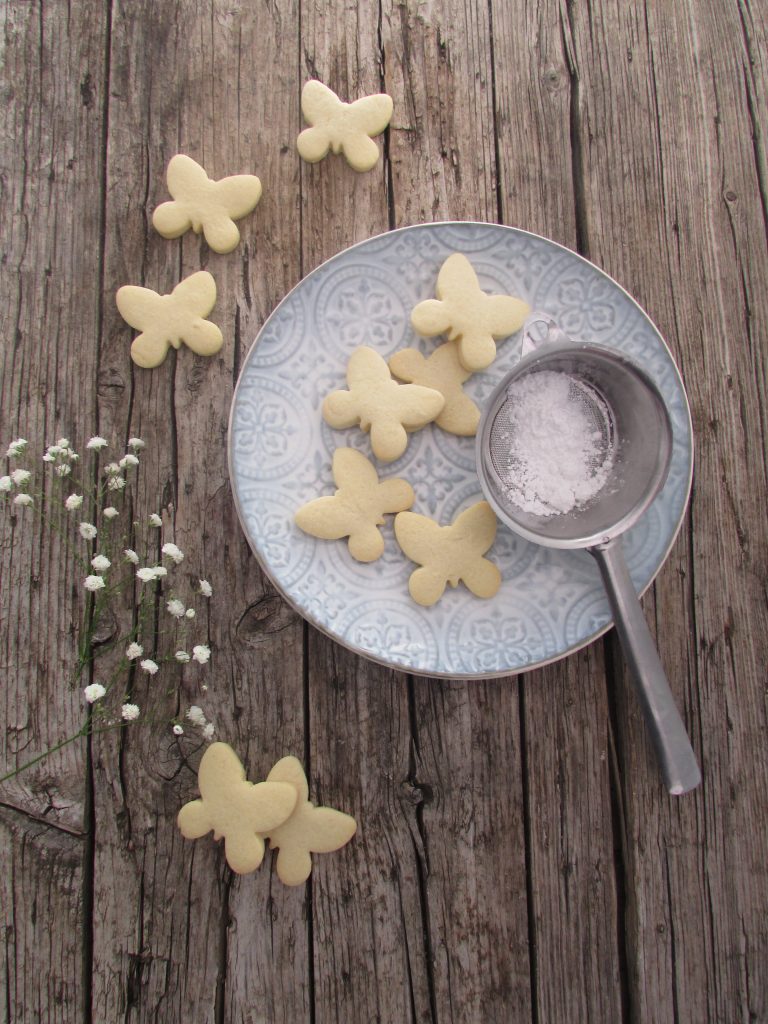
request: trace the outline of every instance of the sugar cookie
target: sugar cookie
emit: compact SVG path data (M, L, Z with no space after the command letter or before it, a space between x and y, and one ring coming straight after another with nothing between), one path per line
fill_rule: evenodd
M360 346L352 354L347 365L347 379L349 390L338 390L327 396L322 407L323 417L330 426L337 429L346 428L358 423L363 430L370 433L373 453L383 461L391 461L403 454L407 445L407 431L417 429L434 420L446 403L444 397L436 390L415 384L400 384L393 380L385 360L371 348Z
M360 562L370 562L380 557L384 549L384 540L379 528L384 522L384 513L396 513L410 508L414 500L414 491L407 481L395 478L380 482L376 469L363 454L351 448L337 448L333 456L333 478L338 488L334 495L317 498L302 506L295 514L295 522L305 532L318 538L332 540L347 537L350 554Z
M199 271L182 280L170 294L161 295L150 289L137 286L123 286L116 293L117 308L126 322L141 332L131 344L131 357L136 364L145 368L154 368L163 362L171 345L178 350L182 341L197 354L211 356L220 350L223 342L222 332L215 324L205 319L212 310L216 300L216 286L212 275L206 271Z
M252 175L235 175L216 180L209 179L203 167L187 156L178 153L170 160L167 170L168 189L174 200L158 205L153 214L153 225L164 238L178 238L190 228L198 234L202 231L209 246L218 253L228 253L236 247L240 240L240 234L235 222L252 211L261 197L262 191L260 179Z
M294 787L298 797L295 809L287 820L263 836L269 839L271 849L279 848L276 865L277 875L283 883L290 886L300 885L307 880L312 868L311 853L327 853L337 850L347 843L356 832L357 824L354 818L344 813L328 807L317 807L309 801L307 779L301 764L295 757L287 756L278 761L267 777L268 783L289 784Z
M335 154L343 153L351 167L356 171L363 172L372 169L379 159L379 149L371 137L378 135L386 129L392 115L393 105L391 97L386 94L369 95L350 103L342 102L334 92L319 81L311 80L304 85L301 102L303 116L310 127L301 132L297 140L298 153L305 161L313 163L322 160L330 150Z
M412 512L404 511L395 517L395 532L397 540L407 557L422 566L412 573L409 580L409 592L417 603L424 606L433 605L442 595L447 584L456 587L461 580L475 596L486 598L496 595L501 583L501 575L497 567L483 556L493 543L496 532L496 518L489 504L483 500L461 513L451 525L442 527L429 518Z
M460 436L473 436L476 432L480 416L479 407L463 392L462 384L473 375L460 364L456 342L450 341L436 348L426 359L417 349L408 348L395 353L389 360L389 366L392 373L402 380L433 388L445 397L445 406L435 420L436 425L446 431Z
M225 856L232 870L240 875L255 870L262 861L264 853L263 834L279 826L289 818L297 804L298 796L296 787L288 782L273 780L254 785L245 779L245 771L238 757L228 744L217 742L210 745L200 763L198 778L201 798L185 804L179 812L177 822L182 835L190 839L200 838L212 829L215 840L225 839Z
M411 323L419 335L430 337L447 332L449 340L457 340L460 361L464 368L473 372L489 367L496 355L495 341L506 337L519 329L530 311L528 304L517 298L506 295L488 295L480 289L476 274L469 260L462 253L453 253L443 264L439 272L436 289L437 298L421 302L412 310Z

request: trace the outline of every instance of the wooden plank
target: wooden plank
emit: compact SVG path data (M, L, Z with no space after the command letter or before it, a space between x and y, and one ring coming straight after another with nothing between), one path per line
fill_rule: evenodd
M199 689L200 667L184 669L178 708L198 702L215 722L217 737L230 742L246 764L250 778L263 778L276 759L289 752L304 756L302 625L274 595L256 567L236 518L227 479L226 432L232 389L244 355L263 318L298 278L297 160L289 147L297 132L296 37L284 31L296 15L290 2L260 12L258 17L223 3L189 3L117 10L112 24L106 292L131 281L167 292L182 277L203 267L213 272L219 292L214 317L226 337L221 354L206 361L183 349L155 371L136 370L127 359L131 334L109 301L105 308L102 372L113 384L99 407L104 426L113 436L141 435L148 440L137 513L162 512L164 540L174 540L185 553L184 575L205 575L215 594L196 620L213 651L206 692ZM100 1019L170 1020L229 1019L302 1020L310 1015L305 893L278 888L267 862L257 874L239 880L225 866L220 848L208 838L193 844L181 839L174 824L179 807L196 793L196 768L202 751L190 728L177 744L164 724L128 733L122 746L99 743L95 753L97 820L94 1011ZM197 158L214 178L244 170L261 175L265 195L255 213L241 223L242 242L230 256L215 255L196 237L168 243L149 227L152 208L167 197L164 168L177 150ZM133 696L142 706L150 702L154 683L138 681ZM161 707L161 718L175 713L175 694ZM275 89L275 57L287 70ZM135 139L146 138L146 148L137 152Z
M759 64L750 64L737 8L687 5L672 12L665 4L651 4L643 14L622 9L575 11L574 32L582 99L579 120L591 255L633 291L660 325L678 356L688 385L698 443L696 480L689 522L655 588L654 618L661 653L702 761L705 782L697 793L676 801L662 797L635 702L621 686L617 706L624 834L629 1004L634 1018L654 1020L759 1019L766 1011L765 976L767 879L754 817L761 818L766 782L764 668L766 652L765 569L765 436L760 404L765 395L764 291L758 283L765 277L764 140L750 140L751 113L764 103L765 84ZM764 18L749 24L754 53L765 36ZM621 223L621 239L610 227Z

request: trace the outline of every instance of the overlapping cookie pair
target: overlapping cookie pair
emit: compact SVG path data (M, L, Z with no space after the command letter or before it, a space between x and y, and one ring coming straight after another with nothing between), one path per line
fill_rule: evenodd
M302 765L295 757L287 756L276 763L263 783L247 782L245 769L234 751L227 743L215 742L208 747L200 763L198 780L201 797L182 806L177 819L178 827L186 839L197 839L212 831L215 840L224 839L225 857L232 870L239 874L250 873L259 867L264 857L266 840L278 851L276 869L280 881L289 886L302 884L309 876L312 866L311 854L337 851L351 839L357 828L355 818L331 808L315 806L308 798L308 784Z
M385 463L401 457L407 448L409 433L432 422L451 433L470 436L476 432L480 411L462 388L474 371L487 368L496 356L496 342L518 330L530 310L524 301L509 295L489 295L482 291L470 261L461 253L453 253L442 265L437 279L436 298L421 302L412 311L412 325L423 336L447 335L448 339L426 358L416 349L399 350L387 363L375 350L362 346L353 351L347 366L347 389L328 394L321 409L325 420L337 430L357 425L370 434L373 456ZM333 455L333 473L337 493L312 500L297 511L295 521L302 530L321 539L349 538L349 551L358 561L375 561L385 550L380 528L386 514L395 514L395 536L405 555L421 566L409 578L409 592L418 604L434 605L447 587L463 582L476 596L489 597L496 593L502 580L498 568L484 556L495 539L496 518L487 502L480 502L461 513L451 525L441 526L427 517L409 511L416 497L409 483L399 478L380 481L375 465L354 449L338 448Z

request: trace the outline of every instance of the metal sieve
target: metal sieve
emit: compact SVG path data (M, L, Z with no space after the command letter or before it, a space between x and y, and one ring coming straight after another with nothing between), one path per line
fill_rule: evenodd
M626 660L630 668L668 790L677 796L694 788L701 780L699 768L630 578L619 537L637 522L664 485L671 457L672 427L664 401L652 380L624 354L598 345L573 342L547 314L533 313L524 326L522 359L495 388L483 411L477 433L476 460L482 489L502 523L528 540L553 548L589 550L598 563ZM569 402L574 402L589 425L594 444L586 471L596 474L600 487L593 496L564 512L553 512L546 494L538 493L534 502L526 498L516 484L519 444L529 426L514 417L514 386L543 372L565 375Z

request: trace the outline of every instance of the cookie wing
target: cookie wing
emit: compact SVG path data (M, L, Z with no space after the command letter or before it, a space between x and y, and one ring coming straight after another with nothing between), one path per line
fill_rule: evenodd
M146 330L162 315L163 305L160 294L150 289L138 286L127 285L119 288L116 294L116 305L123 319L131 326L139 330Z
M454 253L444 261L439 272L436 288L436 295L441 299L449 298L457 294L465 296L484 295L480 288L476 273L469 260L461 253Z
M353 558L362 563L367 563L377 560L384 551L384 539L376 524L371 522L362 522L355 525L349 533L348 548Z
M242 819L250 830L261 833L267 833L283 824L291 815L296 805L298 797L297 789L288 782L266 781L254 785L246 784L247 788L240 793L239 803L242 814Z
M439 415L445 404L445 397L438 391L434 389L415 384L404 384L397 387L393 394L393 413L406 429L416 429L435 419Z
M501 574L497 566L486 558L479 557L462 570L461 578L470 591L480 598L490 598L498 592L502 579Z
M485 297L483 304L483 316L488 329L494 338L503 338L519 330L530 312L530 306L522 300L512 296L500 295L490 295Z
M346 124L369 137L381 134L389 124L393 109L393 101L389 95L382 93L363 97L347 105L346 116Z
M302 90L301 103L302 113L308 124L313 126L330 120L344 109L345 105L333 91L318 80L311 80L306 82Z
M298 509L294 515L294 520L297 526L304 532L319 539L334 540L349 536L351 528L349 507L337 495L320 497L312 500Z
M277 856L276 867L278 876L284 885L293 886L303 884L311 873L312 865L310 853L304 846L294 845L280 848ZM269 845L274 845L271 840Z
M436 552L443 544L442 529L437 523L425 516L412 512L404 511L397 515L394 522L394 528L397 541L402 550L410 560L422 565L431 560Z
M231 252L238 244L240 240L240 233L233 219L225 213L219 213L215 215L207 215L202 224L203 233L210 248L216 252L223 254Z
M352 352L347 365L347 380L351 390L369 383L384 385L392 380L390 372L386 362L376 351L366 346L360 346Z
M250 213L258 203L262 195L262 186L260 180L256 175L234 175L223 178L213 184L213 190L215 198L226 210L232 219L239 219Z
M361 452L349 447L336 448L333 456L332 471L334 480L339 490L352 485L357 490L364 487L369 490L378 486L379 482L378 474L375 468Z
M183 280L175 286L171 294L175 308L188 310L192 314L201 317L206 317L212 310L215 304L217 295L215 280L208 271L198 271Z
M202 837L213 828L209 813L202 800L198 799L185 804L181 809L177 817L177 824L183 836L189 839L196 839Z
M423 566L412 573L409 579L409 591L413 599L419 604L425 607L429 607L437 602L444 592L447 584L447 578L445 573L427 566Z
M289 755L279 759L270 771L267 777L267 781L283 782L292 784L297 790L299 795L299 805L308 799L308 784L302 764L296 757Z
M162 364L170 347L170 342L163 332L154 328L137 336L131 344L131 358L137 365L143 368L154 368Z
M338 390L328 395L323 401L322 410L323 417L330 426L336 429L348 428L358 422L359 417L357 400L349 391Z
M414 488L405 480L400 478L392 478L380 482L377 489L375 498L383 513L398 513L410 508L415 500Z
M309 163L315 163L321 161L327 154L330 148L330 136L328 130L322 126L308 128L302 131L297 138L297 149L302 159Z
M192 227L192 222L185 204L173 200L162 203L154 210L152 218L153 225L160 235L168 239L173 239L179 237Z
M431 337L445 333L450 329L452 320L448 308L443 301L436 299L430 299L419 303L411 312L411 324L418 334L424 337Z
M169 162L166 174L168 189L173 198L179 200L188 200L196 191L209 183L209 178L203 167L191 158L183 154L176 154Z
M379 160L379 147L367 134L357 133L352 135L346 135L341 145L344 154L351 167L358 172L364 172L372 169Z
M496 535L497 525L496 516L488 502L481 501L462 512L448 529L451 543L456 545L479 556L484 554L493 543Z
M327 807L312 807L307 828L309 848L310 852L321 853L334 852L346 844L354 835L357 829L357 822L353 817L335 809Z
M264 856L265 848L263 838L241 826L235 830L228 832L225 838L225 857L231 869L238 874L245 874L256 870L262 862Z

